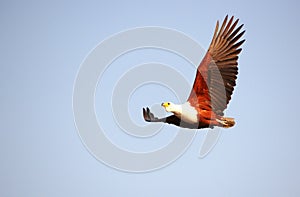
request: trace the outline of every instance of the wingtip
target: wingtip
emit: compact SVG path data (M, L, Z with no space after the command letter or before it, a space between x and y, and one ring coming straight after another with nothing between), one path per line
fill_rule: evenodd
M144 107L142 110L143 112L143 116L145 120L146 111Z
M148 112L149 108L147 107L145 108L143 108L143 117L146 122L150 122L149 117L149 110Z
M228 19L228 14L227 14L224 19L224 21L227 21Z
M231 21L235 18L234 15L232 15L229 20L230 21ZM224 19L224 20L228 20L229 16L228 14L227 14Z

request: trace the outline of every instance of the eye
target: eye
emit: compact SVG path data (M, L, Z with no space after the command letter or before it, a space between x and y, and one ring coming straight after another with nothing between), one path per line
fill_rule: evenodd
M170 105L169 101L167 104Z

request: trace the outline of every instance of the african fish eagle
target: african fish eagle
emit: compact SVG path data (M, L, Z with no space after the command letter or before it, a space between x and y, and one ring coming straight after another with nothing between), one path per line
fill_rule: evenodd
M148 107L143 109L143 116L146 122L162 122L176 125L176 126L193 129L220 127L227 128L234 126L235 122L233 118L224 117L224 111L231 98L236 82L238 71L238 56L242 49L239 47L244 43L245 39L240 41L245 31L240 32L243 26L243 24L236 28L239 19L237 19L233 22L234 17L233 16L228 20L228 16L226 16L219 30L219 21L217 21L213 37L211 43L207 52L198 67L193 87L189 96L186 102L182 104L175 104L171 102L165 102L161 104L167 112L171 112L174 114L164 118L159 118L155 117Z

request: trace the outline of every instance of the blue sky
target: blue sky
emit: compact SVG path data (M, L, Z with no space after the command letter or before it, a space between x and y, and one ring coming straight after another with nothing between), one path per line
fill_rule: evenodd
M300 45L299 12L299 3L295 1L153 1L146 2L134 1L119 2L115 1L87 1L83 2L61 1L1 1L0 6L0 53L1 58L0 73L1 102L0 107L0 154L1 158L0 171L0 196L299 196L300 166L298 116L300 95L297 59ZM120 31L141 26L160 26L175 29L185 33L205 48L209 46L216 20L222 20L226 14L235 15L244 24L247 31L245 35L246 40L239 62L239 74L236 89L226 114L236 118L237 124L234 128L223 131L218 143L211 153L203 159L198 158L199 148L206 131L200 131L191 146L183 156L167 167L153 172L134 174L117 171L99 162L86 150L77 133L73 118L72 103L72 96L74 81L80 65L89 52L104 39ZM116 62L110 71L111 75L116 75L118 64L126 63L129 68L131 64L150 61L161 61L172 65L192 83L194 78L193 71L186 62L174 55L159 51L145 50L129 54ZM106 126L117 132L108 134L114 142L128 148L142 147L145 142L133 139L124 140L120 133L107 117ZM165 127L161 133L145 143L149 149L161 145L173 137L172 127ZM143 124L138 109L130 111L135 122ZM136 92L135 102L147 99L148 95ZM161 91L161 87L147 87L149 94ZM167 99L175 99L171 92L166 92ZM155 95L155 99L161 99Z

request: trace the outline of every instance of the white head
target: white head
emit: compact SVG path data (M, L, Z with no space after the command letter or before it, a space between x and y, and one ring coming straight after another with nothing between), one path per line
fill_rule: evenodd
M171 102L165 102L161 104L165 109L167 112L171 112L175 114L180 115L182 112L181 106L179 105L177 105Z

